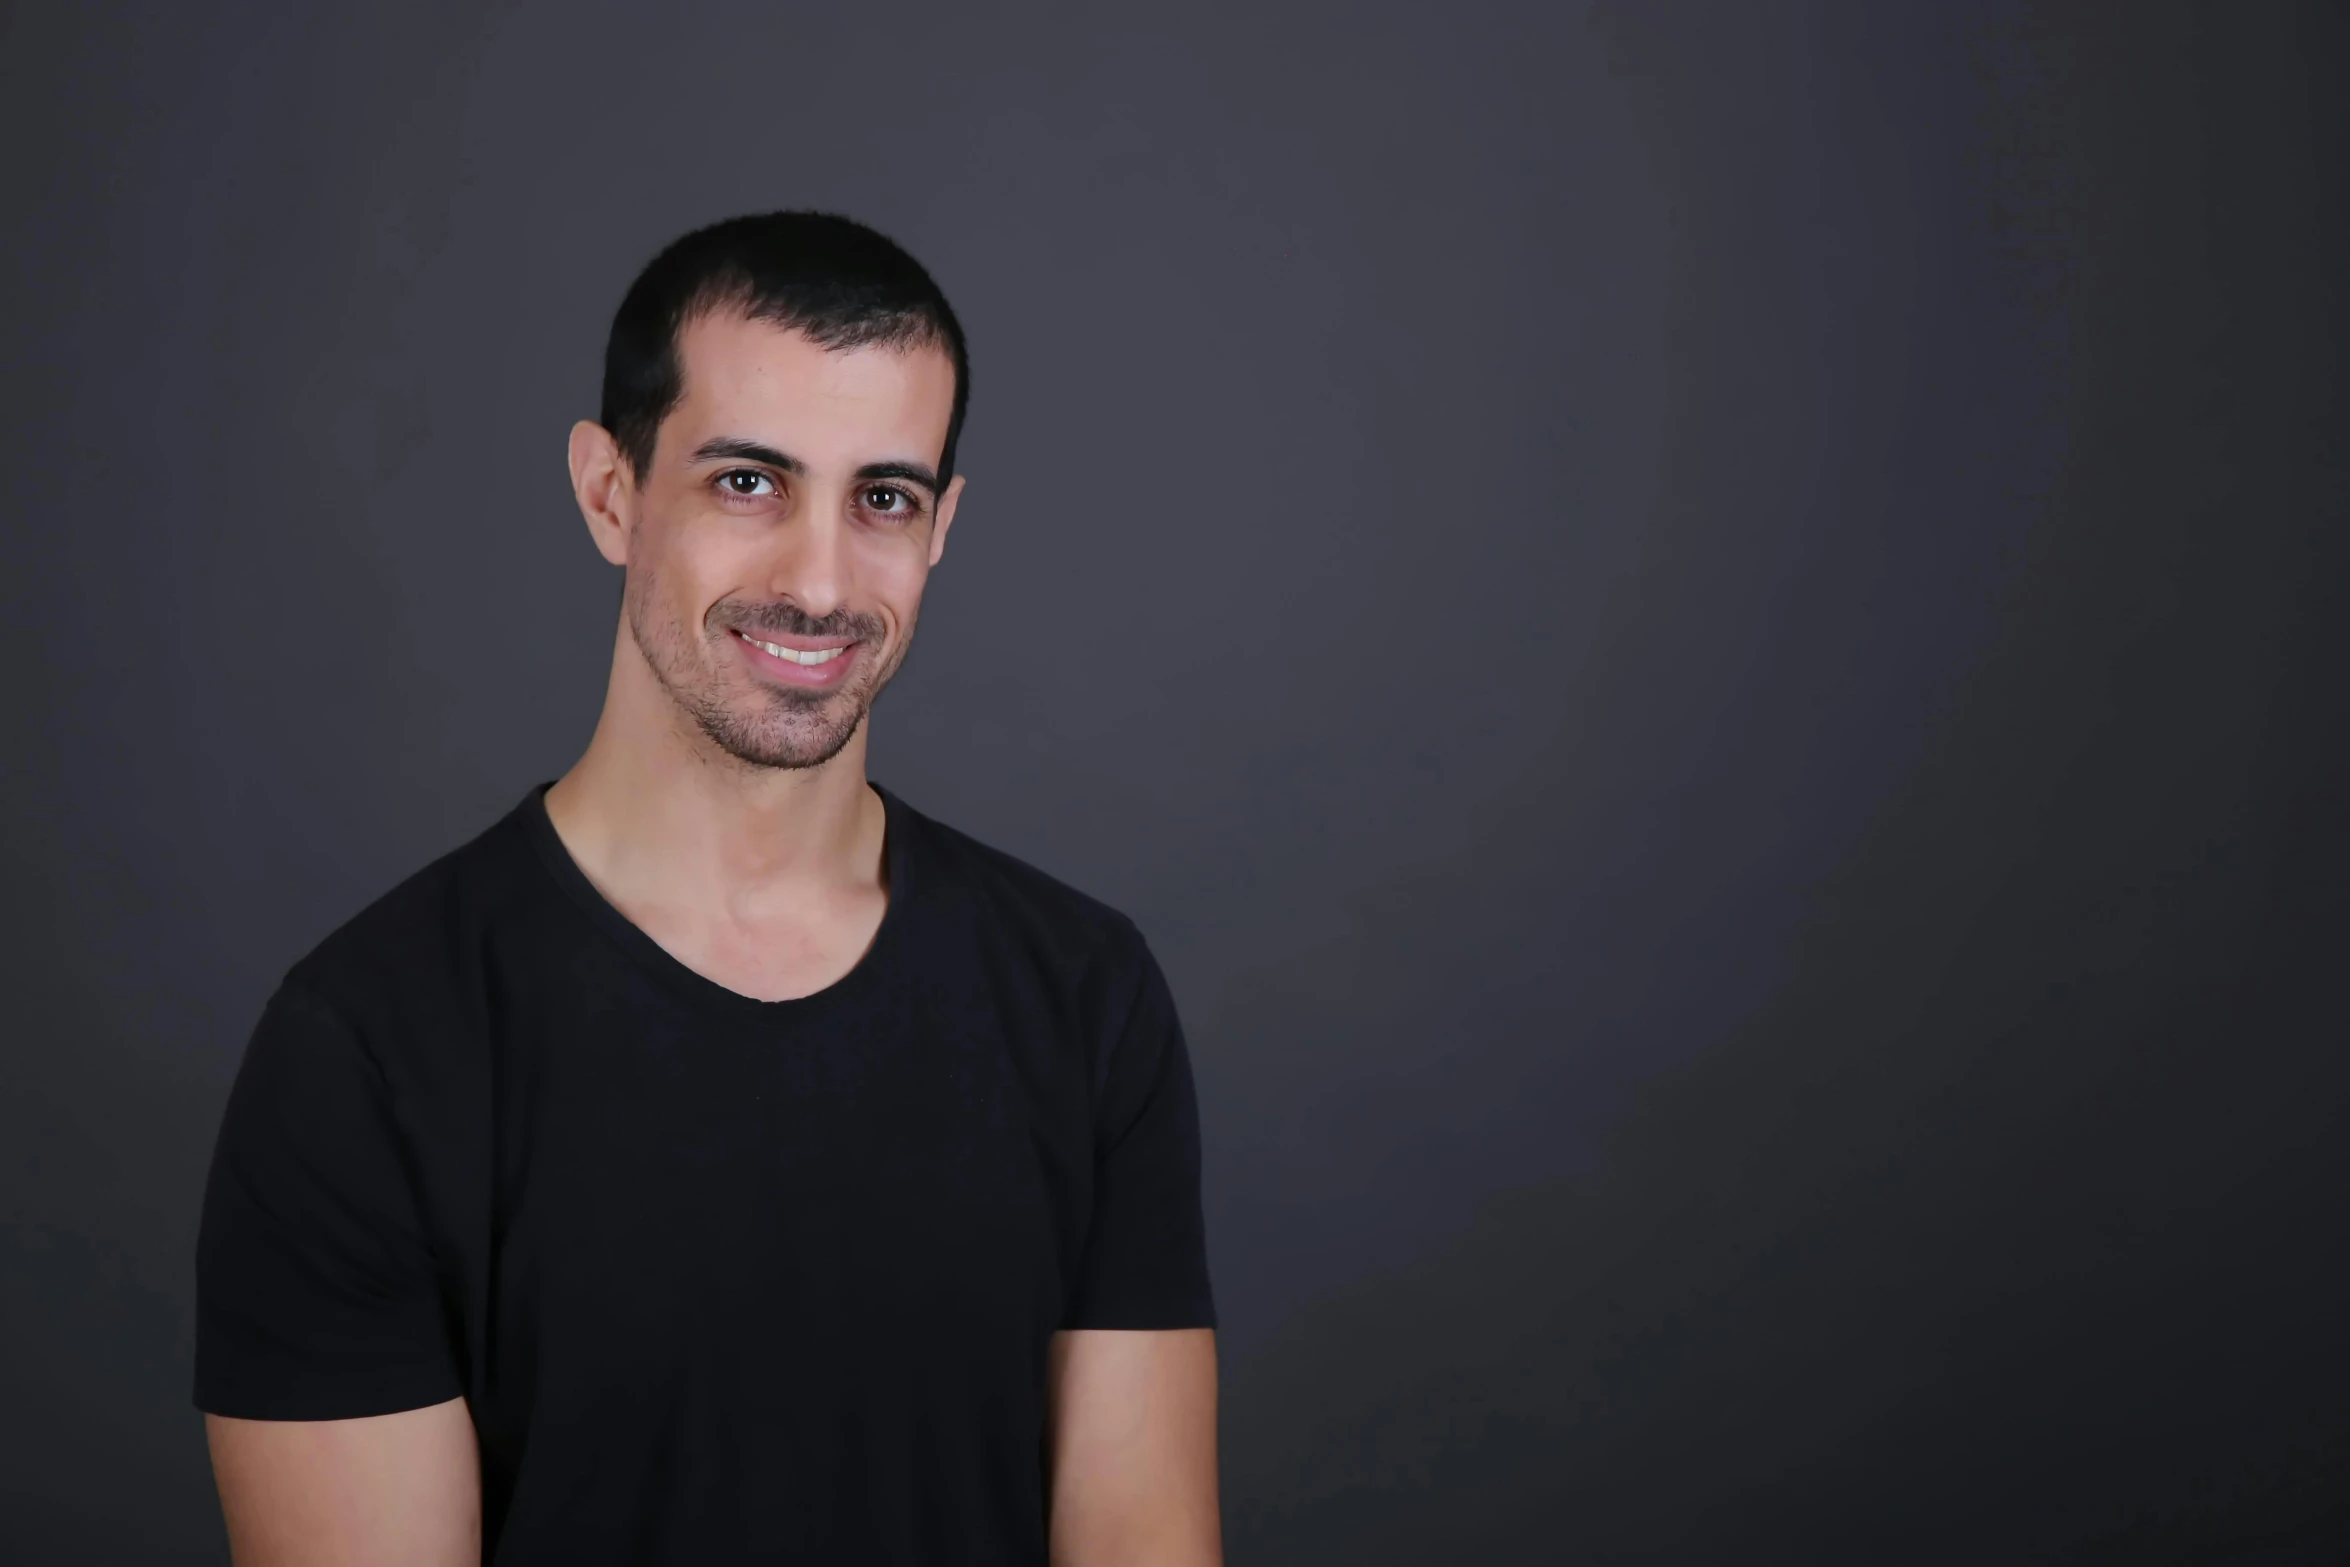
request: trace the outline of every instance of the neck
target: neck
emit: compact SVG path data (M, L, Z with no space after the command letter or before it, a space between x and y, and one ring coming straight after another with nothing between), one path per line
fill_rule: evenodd
M712 743L659 685L622 627L603 713L585 754L547 793L547 810L560 836L592 880L605 887L721 909L763 903L763 894L816 884L878 883L884 810L865 778L866 725L829 762L807 769L762 768L740 761Z

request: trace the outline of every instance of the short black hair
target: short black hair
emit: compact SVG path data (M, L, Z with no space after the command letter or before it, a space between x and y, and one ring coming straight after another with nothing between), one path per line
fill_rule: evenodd
M924 268L899 245L873 229L843 216L811 211L782 211L731 218L690 232L661 251L634 280L613 319L605 354L600 418L640 481L652 463L660 424L684 395L677 338L687 323L724 309L803 333L830 351L877 345L900 349L944 348L954 368L954 397L938 476L942 485L950 478L967 405L969 374L964 334L944 295Z

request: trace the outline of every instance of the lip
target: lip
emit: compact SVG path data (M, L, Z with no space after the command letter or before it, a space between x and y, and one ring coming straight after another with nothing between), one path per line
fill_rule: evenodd
M846 638L814 638L776 635L763 636L758 639L801 653L843 649L840 655L816 666L804 665L770 654L751 640L749 634L735 629L729 634L757 673L777 683L799 689L822 690L840 686L857 657L858 640Z

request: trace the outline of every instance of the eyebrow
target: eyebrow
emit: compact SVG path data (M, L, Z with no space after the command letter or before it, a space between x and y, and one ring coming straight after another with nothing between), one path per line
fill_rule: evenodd
M755 462L795 475L805 475L806 467L800 460L757 441L738 437L719 437L706 441L691 454L691 460L697 462L721 459L735 459Z

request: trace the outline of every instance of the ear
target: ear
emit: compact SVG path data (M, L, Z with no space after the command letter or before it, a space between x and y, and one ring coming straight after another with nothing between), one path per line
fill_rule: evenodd
M595 421L581 420L571 428L569 443L569 469L575 497L599 553L611 564L625 566L635 518L634 476L611 434Z
M948 530L954 518L966 480L964 475L958 474L949 483L937 503L929 550L929 565L934 568L942 557Z

